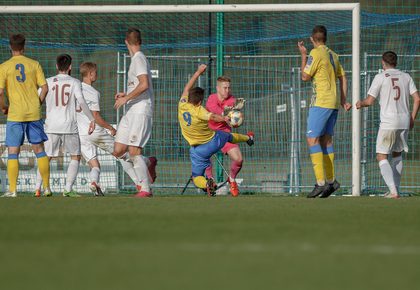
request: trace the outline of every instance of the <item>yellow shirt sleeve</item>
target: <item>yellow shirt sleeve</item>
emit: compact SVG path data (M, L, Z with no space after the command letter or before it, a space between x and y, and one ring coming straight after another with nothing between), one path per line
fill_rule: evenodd
M345 72L341 64L341 63L338 62L337 75L337 77L340 77L345 76Z
M197 117L202 120L207 121L211 118L210 117L211 113L207 111L204 107L200 106L198 112Z
M46 80L44 74L44 73L40 64L38 62L36 69L36 73L37 83L38 87L40 87L44 85L45 83L46 85Z
M316 50L311 50L307 63L304 69L304 72L312 77L314 76L318 68L319 62L320 62L320 58L316 52L314 51Z

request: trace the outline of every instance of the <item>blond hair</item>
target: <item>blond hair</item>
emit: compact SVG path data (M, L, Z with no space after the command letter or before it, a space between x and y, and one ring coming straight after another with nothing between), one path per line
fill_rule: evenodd
M97 65L95 63L91 62L83 62L80 66L80 75L81 73L82 77L86 77L87 76L89 72L96 71L97 71Z

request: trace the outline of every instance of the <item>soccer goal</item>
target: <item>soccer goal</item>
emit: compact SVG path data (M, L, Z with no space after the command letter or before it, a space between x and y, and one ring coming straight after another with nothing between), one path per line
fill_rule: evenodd
M208 92L215 92L216 77L225 74L231 76L233 95L246 99L245 122L237 131L254 130L257 144L251 148L241 148L245 162L241 174L243 191L283 193L295 193L309 191L314 179L306 145L304 129L311 95L310 84L300 81L300 61L296 45L298 40L304 40L308 50L312 48L308 38L314 25L323 24L329 31L327 44L339 54L350 84L348 98L354 105L360 98L360 5L356 3L313 4L194 5L72 6L0 6L1 33L0 54L2 62L9 58L8 35L12 33L23 33L27 39L25 54L40 61L47 77L55 74L55 57L62 52L73 56L73 76L79 77L78 67L84 60L98 63L99 75L95 86L101 93L101 115L110 123L117 124L122 113L113 110L113 97L115 92L125 90L126 72L130 59L126 54L124 40L126 28L135 26L142 31L142 49L153 67L153 85L155 93L155 108L153 136L145 150L145 155L157 155L159 162L155 191L178 193L190 176L190 165L187 144L183 141L177 121L177 101L184 85L199 63L209 64L208 74L200 78L199 83ZM354 109L349 113L340 112L337 128L336 143L337 176L345 190L357 197L361 193L360 112ZM129 188L128 179L120 171L114 159L103 152L99 156L102 167L101 183L111 192L118 192ZM36 173L34 160L29 147L24 147L21 157L19 191L32 191ZM51 183L54 191L60 192L64 185L66 168L69 158L64 156L52 162ZM75 190L88 192L88 166L81 165ZM5 166L7 155L3 137L0 141L2 187L6 184ZM5 131L3 124L0 128L2 137Z

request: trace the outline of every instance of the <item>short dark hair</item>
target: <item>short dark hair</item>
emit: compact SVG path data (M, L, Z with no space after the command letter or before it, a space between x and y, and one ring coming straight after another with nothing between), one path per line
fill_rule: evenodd
M392 51L388 51L382 54L382 60L387 64L393 67L396 67L397 65L397 63L398 57L396 53Z
M318 25L314 27L312 31L312 37L314 41L319 42L326 43L327 39L327 30L325 26L321 25Z
M190 88L188 98L188 102L193 104L196 105L203 101L204 97L204 89L203 89L200 87L195 87L191 89Z
M67 71L69 68L72 62L72 58L70 55L66 54L62 54L58 56L57 55L56 64L57 62L57 67L59 71Z
M10 46L13 51L20 51L24 49L25 43L25 36L22 34L12 34L11 36L10 34L9 40Z
M130 45L142 45L141 32L139 29L133 27L129 27L126 33L126 38L125 38Z

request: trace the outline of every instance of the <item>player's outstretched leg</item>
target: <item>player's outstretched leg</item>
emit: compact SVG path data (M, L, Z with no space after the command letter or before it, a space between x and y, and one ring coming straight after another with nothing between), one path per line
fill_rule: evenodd
M232 139L231 143L237 143L246 142L249 146L253 146L254 144L254 133L252 132L248 132L246 135L242 134L235 133L231 133L232 137Z
M217 187L217 183L215 182L213 178L206 179L204 176L197 176L193 177L193 182L197 187L202 189L206 191L209 197L210 196L214 196L216 192Z

